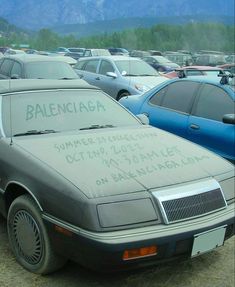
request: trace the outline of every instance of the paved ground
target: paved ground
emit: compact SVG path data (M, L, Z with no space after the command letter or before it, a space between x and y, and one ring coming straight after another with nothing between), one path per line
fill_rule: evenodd
M61 270L49 276L41 276L29 273L19 266L15 261L9 249L6 231L6 223L0 215L0 287L91 287L180 287L235 287L234 273L235 245L235 238L228 240L223 247L197 258L190 260L178 262L173 262L163 265L142 270L121 273L109 275L99 274L89 270L85 269L74 263L70 262Z

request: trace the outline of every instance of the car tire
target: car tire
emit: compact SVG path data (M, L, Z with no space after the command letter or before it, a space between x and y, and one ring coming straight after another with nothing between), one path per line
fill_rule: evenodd
M55 271L64 265L66 261L66 259L57 255L53 250L51 244L47 231L41 217L40 210L32 198L28 195L22 195L15 199L12 203L9 210L7 220L8 235L11 248L18 262L26 269L31 272L44 275Z
M117 102L118 101L123 97L129 96L131 94L127 91L121 91L123 92L119 92L116 98Z

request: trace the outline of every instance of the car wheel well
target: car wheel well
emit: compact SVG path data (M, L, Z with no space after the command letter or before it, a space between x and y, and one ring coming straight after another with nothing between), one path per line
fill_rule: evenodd
M120 90L117 95L116 99L117 101L123 97L131 94L130 93L130 92L126 90Z
M18 197L24 194L30 194L25 188L15 183L10 183L12 184L9 184L5 192L5 204L7 214L12 202Z

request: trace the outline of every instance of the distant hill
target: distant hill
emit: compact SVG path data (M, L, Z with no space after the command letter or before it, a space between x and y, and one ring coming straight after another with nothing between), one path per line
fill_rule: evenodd
M103 21L99 21L91 23L83 24L71 24L55 26L50 28L50 29L58 34L62 35L66 35L71 34L78 38L107 33L117 32L128 29L132 29L140 27L148 28L161 23L162 24L167 23L165 24L179 25L189 23L201 23L205 22L210 23L221 23L227 25L234 25L234 18L230 16L193 16L182 16L184 17L177 16L172 17L159 17L127 18L123 18L111 20Z
M23 29L18 28L14 25L11 24L6 20L0 17L0 33L5 34L7 34L13 32L23 32Z
M209 16L218 17L234 17L234 0L146 0L142 1L138 0L66 0L23 0L1 0L0 16L15 25L26 29L37 30L43 28L48 28L68 24L85 24L100 21L107 21L117 19L128 19L132 17L139 18L160 18L164 17L170 22L172 17L178 17L189 16L194 18L199 16L205 19ZM118 22L119 27L123 27L123 21Z

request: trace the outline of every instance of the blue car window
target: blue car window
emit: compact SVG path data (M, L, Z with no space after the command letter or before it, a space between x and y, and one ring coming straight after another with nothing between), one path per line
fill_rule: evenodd
M234 102L224 90L219 87L209 84L205 84L200 93L199 99L197 103L194 111L194 115L200 117L206 118L218 121L222 121L223 116L226 114L234 114Z
M200 84L196 82L188 81L179 81L173 83L169 85L167 91L164 96L162 103L162 107L163 107L178 111L185 113L190 113L191 111L192 104L199 86Z
M150 98L149 103L153 105L159 105L157 106L161 105L162 100L165 93L166 93L167 87L165 87L163 88L155 94L154 95L154 96Z

